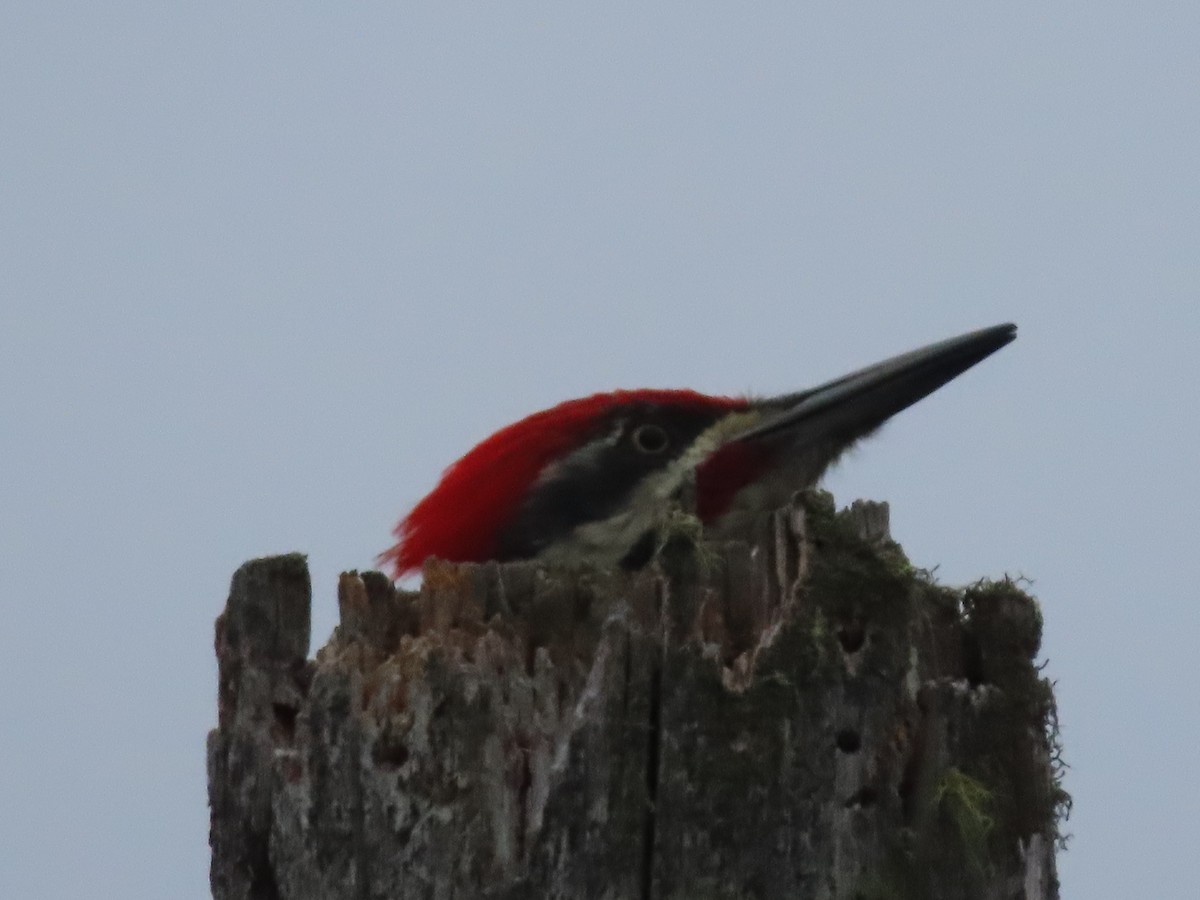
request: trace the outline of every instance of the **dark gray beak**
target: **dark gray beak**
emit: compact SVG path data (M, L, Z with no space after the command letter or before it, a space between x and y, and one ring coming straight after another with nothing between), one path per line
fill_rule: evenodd
M766 419L733 440L782 438L807 444L828 441L849 441L867 435L892 416L917 402L1015 339L1015 324L1004 324L973 332L897 356L812 389L764 401L762 406L770 411Z

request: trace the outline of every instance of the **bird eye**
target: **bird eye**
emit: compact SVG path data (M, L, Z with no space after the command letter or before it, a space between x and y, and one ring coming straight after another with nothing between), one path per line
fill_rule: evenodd
M665 430L660 426L653 424L645 424L636 428L632 434L632 442L636 449L645 454L657 454L666 450L669 444L669 438Z

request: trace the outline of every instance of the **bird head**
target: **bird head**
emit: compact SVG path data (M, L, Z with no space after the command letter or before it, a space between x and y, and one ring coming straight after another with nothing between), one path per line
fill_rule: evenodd
M688 390L618 390L569 401L529 416L493 434L447 469L438 485L396 526L397 543L379 557L398 577L418 569L428 557L459 561L538 559L549 563L639 566L652 556L665 521L682 501L713 536L735 536L747 517L785 505L795 491L811 486L840 454L886 421L1016 338L1015 326L1002 324L912 351L807 390L771 398L712 396Z

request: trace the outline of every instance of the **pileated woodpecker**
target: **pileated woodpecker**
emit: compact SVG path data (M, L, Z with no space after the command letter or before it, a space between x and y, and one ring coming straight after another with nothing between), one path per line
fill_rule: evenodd
M882 424L1016 338L1016 325L1005 324L962 335L885 361L808 390L767 399L705 395L687 390L631 390L597 394L530 415L489 437L446 470L439 484L394 529L398 542L379 557L398 577L418 569L427 557L458 561L539 559L550 563L640 566L651 558L672 515L686 502L707 533L719 538L736 535L749 515L783 506L797 490L813 485L837 456Z

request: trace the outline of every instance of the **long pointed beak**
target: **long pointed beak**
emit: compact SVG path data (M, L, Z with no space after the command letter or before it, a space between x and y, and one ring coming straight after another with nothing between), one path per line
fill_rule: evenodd
M809 390L764 401L767 417L733 440L738 441L768 439L772 436L786 434L805 443L827 440L850 440L866 435L892 416L917 402L1015 339L1015 324L1003 324L969 333L900 355Z

